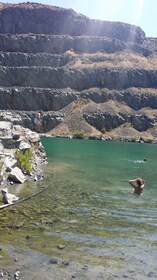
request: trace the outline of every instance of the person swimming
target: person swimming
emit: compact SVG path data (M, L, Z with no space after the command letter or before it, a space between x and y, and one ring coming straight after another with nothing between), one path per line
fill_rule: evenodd
M134 193L140 194L143 190L144 188L145 181L141 178L135 178L137 179L130 180L129 183L134 189Z
M145 158L142 160L133 160L133 163L140 163L138 164L142 163L146 163L147 161L147 159Z

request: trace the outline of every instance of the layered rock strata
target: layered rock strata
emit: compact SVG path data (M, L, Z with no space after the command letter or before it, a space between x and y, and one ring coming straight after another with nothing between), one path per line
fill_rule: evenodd
M44 126L43 132L55 135L71 135L81 130L88 135L100 135L116 137L133 138L146 138L152 141L156 141L157 133L157 74L156 69L157 57L156 53L157 45L155 38L146 38L144 33L140 27L122 23L92 20L71 10L63 9L58 7L29 3L15 5L7 4L1 4L0 11L0 107L0 120L11 118L14 124L19 124L34 130L34 115L39 109L44 112L43 122Z

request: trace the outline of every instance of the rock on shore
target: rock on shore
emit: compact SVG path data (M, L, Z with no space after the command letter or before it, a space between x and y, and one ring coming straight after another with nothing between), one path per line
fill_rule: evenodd
M41 167L42 169L42 164L46 163L46 154L44 148L41 143L39 134L30 130L19 125L14 125L10 122L2 121L0 123L0 189L8 189L10 184L19 183L23 183L30 178L35 179L36 173L39 169L42 175ZM18 151L22 154L27 150L31 151L31 156L30 161L31 171L29 172L24 168L21 167L15 155L15 152Z

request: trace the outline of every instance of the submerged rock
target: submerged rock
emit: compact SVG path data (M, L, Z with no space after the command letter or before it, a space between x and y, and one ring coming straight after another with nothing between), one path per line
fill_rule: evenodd
M2 189L1 191L3 198L2 199L4 204L10 204L18 201L20 199L18 197L12 194L8 193L9 192L5 189Z
M41 169L37 169L35 173L34 180L38 182L42 180L43 178L43 173Z

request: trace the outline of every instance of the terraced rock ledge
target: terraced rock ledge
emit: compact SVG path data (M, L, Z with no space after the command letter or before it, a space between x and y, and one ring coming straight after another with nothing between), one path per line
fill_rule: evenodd
M0 4L0 121L11 120L13 124L19 124L34 131L34 115L39 109L44 112L44 133L55 136L72 136L81 132L87 137L109 139L126 139L133 141L140 139L149 142L157 142L157 73L156 69L157 59L157 38L146 38L144 31L139 27L123 23L93 20L70 9L65 9L57 7L28 2L20 4Z

